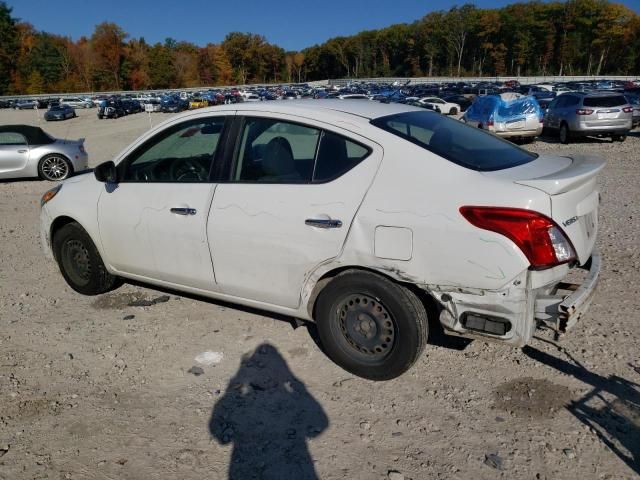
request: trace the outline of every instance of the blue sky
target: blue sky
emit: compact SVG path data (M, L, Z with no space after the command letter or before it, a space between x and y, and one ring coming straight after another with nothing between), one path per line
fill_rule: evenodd
M143 37L151 44L169 37L202 45L210 42L219 43L229 31L238 31L262 34L270 41L288 50L297 50L322 42L334 36L354 34L362 30L380 28L394 23L411 22L434 10L448 9L457 2L442 0L322 0L318 1L300 0L100 0L5 0L13 9L13 16L33 24L37 29L77 38L91 35L96 24L106 21L117 22L131 37ZM503 6L512 2L505 0L478 0L472 3L484 8ZM640 12L640 0L621 0L636 12Z

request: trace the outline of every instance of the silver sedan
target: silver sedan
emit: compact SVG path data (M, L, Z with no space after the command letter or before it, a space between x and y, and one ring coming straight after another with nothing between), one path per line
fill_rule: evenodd
M59 181L65 179L74 172L88 169L88 156L84 148L84 139L76 140L66 140L53 138L39 127L24 125L2 125L0 129L0 179L27 177L38 177L52 181Z

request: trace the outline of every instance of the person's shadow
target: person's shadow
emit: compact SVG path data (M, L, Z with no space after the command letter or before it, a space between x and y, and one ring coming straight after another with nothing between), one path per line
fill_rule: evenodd
M209 424L210 433L221 444L234 444L229 469L229 480L270 479L290 479L305 480L318 478L305 439L319 436L328 426L328 419L322 407L310 394L303 383L294 376L275 347L267 343L259 346L254 352L243 357L238 372L230 381L225 393L215 404Z
M569 361L557 357L528 345L521 351L531 358L549 366L592 387L590 391L577 400L572 401L566 408L581 422L591 428L604 444L636 473L640 474L640 385L617 375L602 376L587 369L565 349L549 341L536 337L539 340L554 346L568 357ZM635 369L639 368L631 365Z

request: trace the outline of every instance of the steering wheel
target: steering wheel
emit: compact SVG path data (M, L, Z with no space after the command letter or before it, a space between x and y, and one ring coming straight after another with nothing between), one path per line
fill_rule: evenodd
M175 181L203 181L207 179L209 172L198 162L194 159L188 158L181 161L176 161L172 162L169 171L169 178Z

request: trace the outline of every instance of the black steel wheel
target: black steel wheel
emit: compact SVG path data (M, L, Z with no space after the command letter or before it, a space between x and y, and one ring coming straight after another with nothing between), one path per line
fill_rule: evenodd
M387 380L397 377L409 369L415 362L424 348L427 337L427 315L423 304L411 290L385 277L366 271L347 271L336 276L321 292L316 303L315 314L320 339L327 354L338 365L356 375L373 380Z
M80 293L87 295L94 295L104 293L120 285L120 280L108 272L95 245L88 234L79 224L72 222L61 227L53 236L53 251L63 276L71 288Z
M374 363L385 358L392 350L396 334L395 322L384 305L377 299L369 295L363 294L354 294L346 297L338 304L338 313L341 331L345 341L354 349L363 354L363 361Z

